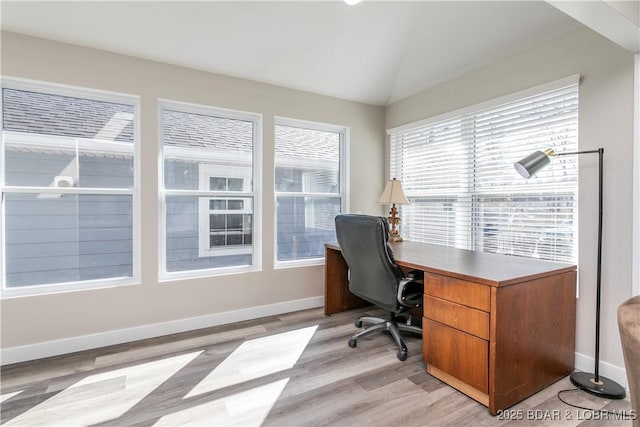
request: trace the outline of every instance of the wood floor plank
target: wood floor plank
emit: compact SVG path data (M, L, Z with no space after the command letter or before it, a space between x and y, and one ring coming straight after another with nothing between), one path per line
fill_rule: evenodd
M388 334L374 334L361 339L356 348L348 348L347 341L357 330L353 323L358 316L381 314L371 306L326 317L319 308L160 337L2 367L0 374L0 423L4 425L64 425L73 424L97 426L210 425L321 426L384 426L395 425L418 426L607 426L630 425L629 419L602 419L605 410L624 415L632 413L629 400L607 401L579 391L566 393L566 399L594 411L579 410L562 403L556 396L560 390L573 388L567 377L509 409L511 414L522 415L519 419L491 416L485 407L426 373L421 353L422 347L420 337L406 336L409 358L401 363L397 358L395 345ZM302 343L277 341L301 335L309 341ZM297 333L305 328L314 328L313 336ZM281 348L269 348L271 339L285 346ZM297 352L290 363L289 348ZM546 414L563 415L558 419L550 419Z

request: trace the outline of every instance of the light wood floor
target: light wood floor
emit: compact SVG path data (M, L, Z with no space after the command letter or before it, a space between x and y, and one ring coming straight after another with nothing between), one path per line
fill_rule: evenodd
M492 417L484 407L424 372L420 338L406 337L410 357L404 362L398 361L392 340L384 334L375 334L360 341L356 350L347 346L348 338L356 329L352 321L369 310L360 309L325 317L320 308L119 345L3 367L1 371L1 424L6 425L68 426L73 425L169 425L362 426L422 425L427 426L486 426L490 425L547 426L630 426L632 421L616 419L631 413L629 400L606 401L579 391L564 393L565 399L595 411L576 409L562 403L556 396L558 391L573 388L566 378L513 407L500 417ZM614 415L606 415L601 409L613 411Z

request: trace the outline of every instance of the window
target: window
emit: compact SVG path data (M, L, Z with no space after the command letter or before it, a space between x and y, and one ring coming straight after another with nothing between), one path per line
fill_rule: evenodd
M200 201L199 235L200 241L200 257L204 257L219 254L250 254L252 250L252 242L253 236L252 221L253 211L251 198L238 198L222 197L206 198L202 197ZM207 191L218 191L227 192L234 191L243 192L250 191L251 175L239 176L239 171L223 167L213 168L208 165L202 165L200 181L201 189Z
M405 239L468 249L532 257L565 262L577 262L577 156L563 156L554 159L549 167L530 180L524 180L514 170L513 163L535 150L550 147L559 152L578 151L578 77L572 77L489 103L389 131L391 144L390 175L402 180L404 191L412 205L401 206L402 234Z
M2 99L2 154L3 168L1 189L3 198L2 231L2 290L5 295L28 294L75 288L86 288L135 282L137 278L137 198L137 133L138 97L3 78Z
M160 108L163 184L161 191L163 210L161 227L163 239L161 251L162 267L161 276L167 278L218 274L259 268L256 219L258 196L256 181L254 177L258 176L256 158L260 125L260 115L164 101Z
M343 154L346 142L346 129L342 127L278 118L275 125L275 181L276 203L276 262L288 262L299 261L305 264L317 263L324 257L324 242L335 242L334 217L345 209L344 185L345 177Z

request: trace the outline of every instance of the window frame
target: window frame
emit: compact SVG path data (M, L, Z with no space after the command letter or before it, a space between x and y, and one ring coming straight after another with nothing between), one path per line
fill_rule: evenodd
M274 217L273 221L274 231L273 245L274 255L274 269L280 269L324 265L325 261L324 255L317 258L310 258L295 260L286 260L282 261L278 260L278 246L277 235L278 231L277 204L277 199L279 196L290 197L295 197L340 198L340 208L342 213L348 212L349 206L349 199L348 195L350 186L349 181L348 159L350 135L350 130L349 126L331 124L306 120L290 118L281 116L275 116L273 128L274 130L274 143L273 147L274 153L273 178L274 186ZM275 152L276 145L275 140L275 128L277 125L313 130L339 133L340 142L339 155L339 172L340 188L338 194L330 193L292 192L280 192L276 191L275 184L276 173Z
M88 290L140 284L140 273L141 257L140 244L141 240L140 213L140 96L112 91L6 76L1 76L1 88L80 98L90 100L131 105L134 111L133 130L133 183L131 189L118 188L76 187L61 188L25 186L5 186L5 170L4 141L7 134L18 139L23 137L20 133L12 131L4 131L3 115L0 113L0 131L2 135L0 142L0 190L2 197L0 221L0 299L48 294L72 291ZM5 207L5 194L16 194L36 193L41 194L102 195L130 195L132 200L132 275L124 277L87 280L24 286L13 288L7 288L6 280L5 239L6 234ZM54 135L50 138L70 139L71 138ZM3 111L2 97L0 95L0 111ZM120 143L113 142L116 151Z
M262 143L262 114L159 98L157 102L157 116L158 140L157 144L158 164L158 252L158 282L168 282L183 279L188 279L212 277L250 272L261 271L262 267L262 231L261 198L262 194L261 175ZM176 111L253 122L253 147L252 158L253 188L251 192L238 193L237 197L253 197L253 251L252 255L253 263L249 265L186 270L171 272L167 271L167 262L166 196L186 196L215 198L213 197L226 198L230 196L229 192L193 190L165 189L163 129L162 117L165 110ZM198 203L198 251L200 257L202 246L202 233L200 221L202 204ZM217 159L216 155L212 155L206 158ZM202 184L199 177L199 189ZM214 254L208 253L207 257Z
M579 91L580 76L577 74L567 77L466 107L393 128L387 130L389 149L388 167L390 175L400 168L397 155L393 153L392 136L397 135L424 127L450 121L461 119L461 134L465 134L465 128L474 121L473 117L490 109L556 90L560 90L570 86L577 86ZM452 193L442 190L425 193L412 197L431 198L440 196L449 197L464 195L472 201L468 208L472 211L484 207L476 201L481 198L495 196L496 192L474 187L469 189L468 180L464 185L467 189L464 194L459 191ZM463 219L470 225L462 231L472 233L465 238L471 248L458 245L458 230L455 238L447 246L477 250L482 248L475 248L479 241L483 240L484 236L478 233L479 227L478 218L472 215L468 215ZM579 208L578 204L579 190L579 166L576 158L576 182L573 191L576 198L574 202L573 243L573 259L570 263L576 263L579 255L579 237L577 232L579 223ZM511 197L520 197L528 195L539 195L539 188L532 192L528 189L508 194ZM475 162L476 157L474 153L464 161ZM530 146L531 151L548 147ZM564 197L565 193L557 191L556 196ZM477 144L474 144L473 152L477 150ZM466 134L471 134L470 130L466 128ZM395 156L396 164L392 164ZM465 153L470 156L470 151Z

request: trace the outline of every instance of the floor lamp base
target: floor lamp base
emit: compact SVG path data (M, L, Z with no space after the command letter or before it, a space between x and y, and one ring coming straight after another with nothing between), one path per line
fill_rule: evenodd
M584 372L575 372L570 375L570 380L576 387L599 397L607 399L623 399L626 395L625 389L614 381L602 376L599 376L599 382L595 383L595 374Z

